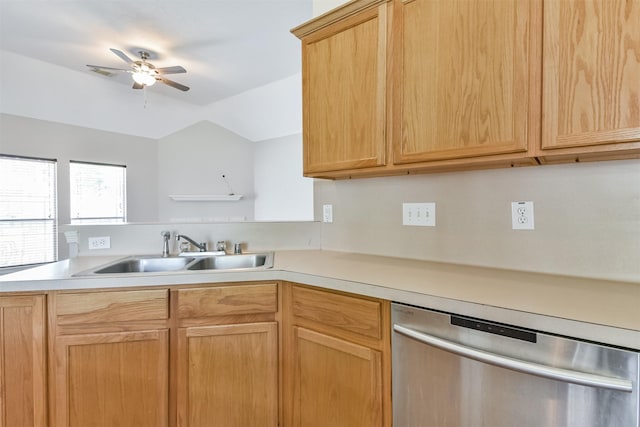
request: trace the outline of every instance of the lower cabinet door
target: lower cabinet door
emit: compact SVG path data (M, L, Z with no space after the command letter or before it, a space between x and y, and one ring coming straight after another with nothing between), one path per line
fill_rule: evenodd
M218 426L231 427L274 427L278 425L278 353L277 322L272 322L181 328L178 333L178 407L178 427L203 427Z
M169 342L167 329L147 331L104 333L62 336L56 337L56 371L55 416L56 426L101 427L124 426L147 427L162 427L168 424L168 361Z
M294 383L294 401L293 405L294 425L298 427L370 427L382 425L382 365L380 352L357 344L300 327L294 327L295 364Z
M34 296L12 296L0 298L0 427L15 427L46 426L46 393L45 322L44 295Z

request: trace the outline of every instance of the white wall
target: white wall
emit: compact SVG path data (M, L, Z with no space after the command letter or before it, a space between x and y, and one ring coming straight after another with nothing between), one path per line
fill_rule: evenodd
M157 219L157 210L156 199L157 189L155 176L157 168L157 142L151 139L67 125L5 114L0 114L0 153L15 155L50 158L58 159L57 173L58 183L58 211L60 224L70 222L69 211L69 160L73 160L126 165L128 182L127 197L128 219L132 221L151 221Z
M314 17L316 17L348 2L350 0L313 0L312 12Z
M157 172L159 220L164 221L252 221L254 217L254 202L253 143L228 130L209 122L201 122L158 140L158 168ZM243 195L242 200L229 202L180 202L169 199L169 195L226 195L231 193L221 174L225 174L235 194Z
M227 250L233 250L234 243L241 243L244 252L255 252L277 250L320 249L320 222L271 222L267 223L243 222L241 223L203 223L139 224L117 225L98 225L62 226L63 231L78 231L79 256L84 256L161 254L163 242L160 231L171 231L170 252L176 255L180 250L174 238L176 233L184 234L198 241L206 241L212 248L217 241L227 241ZM111 236L111 249L88 250L88 238L93 236Z
M0 114L0 153L4 154L57 159L57 175L58 221L60 225L70 223L69 202L69 160L127 165L127 208L129 221L152 221L157 219L156 187L157 151L156 141L150 139L66 125L5 114ZM59 254L61 258L66 257L66 246L61 238Z
M297 134L260 142L255 144L254 160L255 198L255 219L261 221L276 221L285 218L290 221L306 221L313 220L313 179L302 177L302 134Z
M294 134L302 132L302 89L301 72L292 76L214 103L204 108L203 117L228 129L252 141L262 141Z
M329 249L558 274L617 280L640 281L640 160L628 160L437 174L338 181L316 181L315 186L316 217L320 218L321 204L333 204L334 223L323 225L322 248ZM411 227L402 225L402 202L436 202L436 227ZM534 201L535 227L534 231L516 231L511 229L511 201Z

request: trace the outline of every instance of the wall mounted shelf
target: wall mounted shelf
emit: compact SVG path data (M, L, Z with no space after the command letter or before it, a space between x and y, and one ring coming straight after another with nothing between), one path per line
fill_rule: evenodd
M227 195L219 195L213 194L211 195L169 195L169 199L170 198L175 201L194 201L198 202L217 201L236 201L240 200L244 196L235 194Z

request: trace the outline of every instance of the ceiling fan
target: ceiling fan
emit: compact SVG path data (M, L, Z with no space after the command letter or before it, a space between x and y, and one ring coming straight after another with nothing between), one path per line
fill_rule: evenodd
M181 66L177 66L157 68L154 65L147 61L150 57L150 53L142 50L138 52L140 56L140 60L134 61L121 51L113 48L109 49L129 65L131 69L124 69L93 65L86 65L97 72L104 71L108 72L113 71L131 73L134 81L132 89L142 89L147 86L152 86L157 81L182 91L188 91L189 87L168 79L163 76L167 74L171 74L186 73L186 70Z

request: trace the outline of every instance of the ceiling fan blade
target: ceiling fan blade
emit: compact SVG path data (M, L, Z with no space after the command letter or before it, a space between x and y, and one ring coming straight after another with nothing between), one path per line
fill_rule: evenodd
M90 68L97 69L112 71L126 72L130 72L130 70L123 69L117 68L108 67L104 66L93 65L87 64L86 66Z
M135 66L135 62L126 55L126 54L119 50L112 48L110 50L124 61L133 66L134 64Z
M186 73L186 69L185 69L181 66L173 66L171 67L156 68L155 70L160 74L171 74Z
M140 84L136 82L134 82L132 88L133 89L143 89L144 87L144 85L142 84Z
M182 91L188 91L190 88L174 81L170 80L160 77L156 77L156 80L165 84L169 86L173 87Z

